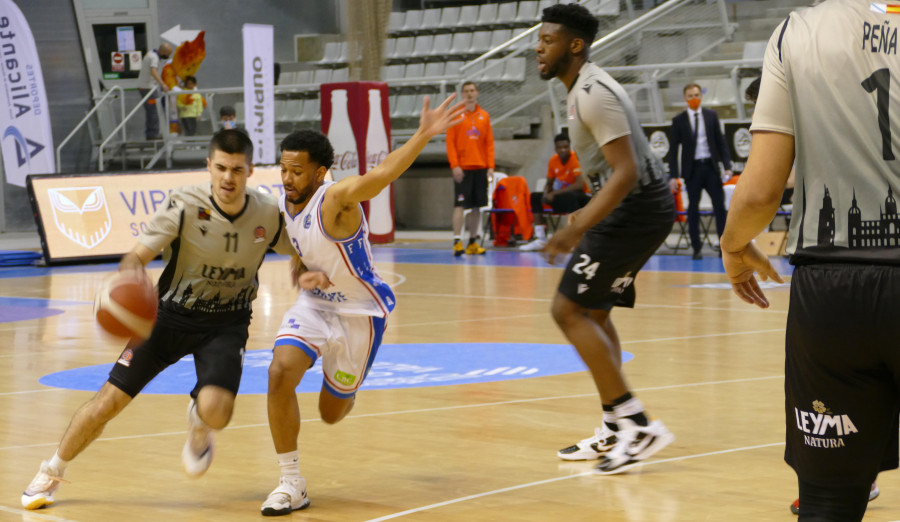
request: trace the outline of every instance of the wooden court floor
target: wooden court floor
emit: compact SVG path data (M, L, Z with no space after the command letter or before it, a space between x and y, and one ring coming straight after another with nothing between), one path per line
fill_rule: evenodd
M590 435L600 419L600 405L587 371L464 384L362 390L349 417L335 426L319 422L315 393L299 393L303 421L300 441L301 469L308 482L311 507L283 519L318 521L406 520L415 521L571 520L636 521L791 521L788 505L796 496L795 475L783 462L783 334L788 294L787 287L769 289L772 307L764 311L744 305L726 289L716 260L704 260L700 272L684 257L680 269L646 270L636 279L639 307L613 313L625 350L635 356L624 368L635 394L676 434L676 441L641 467L619 476L592 475L593 464L559 462L555 451ZM112 265L0 273L0 315L12 316L43 299L64 311L54 316L0 322L0 521L225 521L262 519L258 507L277 482L279 473L267 425L264 393L240 394L231 426L218 434L215 460L207 475L191 480L181 470L180 454L186 433L186 395L146 394L139 396L69 468L55 506L32 513L20 509L19 496L43 460L50 457L73 412L93 393L41 385L38 379L55 372L115 362L122 343L100 336L91 318L91 296ZM505 346L510 356L503 367L517 368L517 344L566 344L547 311L561 271L536 261L538 254L489 255L482 259L434 261L415 249L376 249L376 253L394 252L375 263L399 298L384 341L389 345L434 344L444 361L467 357L466 345ZM274 258L264 262L248 350L267 349L294 294L287 283L287 260ZM900 520L900 480L895 472L880 476L881 497L870 504L866 521Z

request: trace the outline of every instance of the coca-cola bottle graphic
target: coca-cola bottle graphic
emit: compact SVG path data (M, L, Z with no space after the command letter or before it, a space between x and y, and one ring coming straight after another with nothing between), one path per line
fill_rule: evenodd
M334 180L338 181L346 177L359 174L358 154L356 144L355 136L350 122L348 110L348 93L346 89L336 89L331 92L331 118L327 136L334 149L334 163L331 169Z
M388 139L382 114L381 90L377 89L368 89L369 115L367 130L365 152L366 156L366 168L367 172L377 165L383 162L389 151ZM393 219L391 210L391 186L389 185L382 190L378 195L370 200L368 220L370 233L374 235L388 235L393 231Z

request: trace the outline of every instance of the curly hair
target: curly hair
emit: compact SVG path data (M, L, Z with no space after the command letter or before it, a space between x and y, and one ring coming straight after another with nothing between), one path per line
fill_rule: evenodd
M215 133L211 139L209 145L209 157L212 158L214 151L219 150L228 154L244 154L249 162L252 163L254 146L251 140L244 132L234 129L226 129Z
M599 22L595 16L590 13L583 5L572 3L568 4L558 4L552 5L544 9L541 20L543 22L559 24L563 26L576 37L582 39L585 43L585 54L596 38L599 28Z
M297 130L286 136L282 141L280 147L281 152L290 151L297 152L306 150L310 160L320 166L330 169L334 162L334 150L330 142L326 136L320 132L312 130Z

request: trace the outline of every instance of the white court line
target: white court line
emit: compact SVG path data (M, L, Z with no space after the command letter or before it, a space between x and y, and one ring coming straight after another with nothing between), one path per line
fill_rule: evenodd
M412 509L368 520L367 522L380 522L453 504L517 490L580 477L595 475L594 470L590 471L532 482L458 498ZM723 454L766 448L784 445L784 442L779 442L717 451L658 460L643 463L641 467L663 463L674 462Z
M33 510L28 510L12 508L0 505L0 511L22 516L24 520L32 520L36 519L57 522L75 522L75 521L51 515L39 513Z
M54 391L63 390L63 388L47 388L45 389L27 390L11 392L4 392L0 393L0 397L1 396L22 395L27 394L47 392Z
M391 325L390 329L405 327L411 327L428 326L444 324L454 324L478 322L492 321L523 318L546 317L549 319L550 315L547 311L535 314L527 314L507 316L502 316L484 317L473 319L426 322Z
M445 411L497 406L555 400L591 397L596 397L597 393L588 393L560 396L540 397L525 399L429 408L351 415L345 418L364 418ZM634 390L640 392L695 387L700 386L749 382L783 378L783 375L769 376L691 383L677 384L654 387L638 388ZM95 441L112 441L175 435L185 435L187 431L153 433L114 437L99 438ZM58 442L0 447L0 451L42 447L57 446ZM267 423L228 426L227 430L268 427ZM302 418L300 422L319 422L322 418Z

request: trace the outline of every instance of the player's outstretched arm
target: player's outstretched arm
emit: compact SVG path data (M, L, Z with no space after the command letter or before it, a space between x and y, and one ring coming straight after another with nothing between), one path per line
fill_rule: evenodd
M452 126L462 121L462 115L465 105L461 103L450 106L456 95L452 94L437 107L431 110L429 98L426 96L420 119L420 124L414 135L403 145L389 154L382 163L374 167L363 176L353 176L343 179L329 190L329 195L345 206L353 205L373 198L406 171L426 145L433 137L443 133Z
M157 253L148 248L139 242L135 247L121 258L118 269L123 272L128 271L132 272L146 278L149 278L145 266L156 257Z

